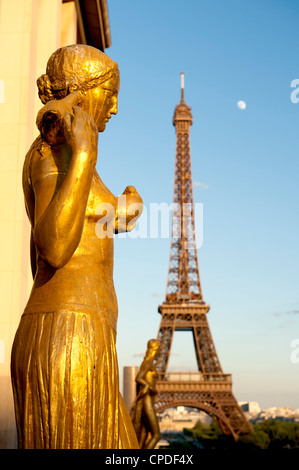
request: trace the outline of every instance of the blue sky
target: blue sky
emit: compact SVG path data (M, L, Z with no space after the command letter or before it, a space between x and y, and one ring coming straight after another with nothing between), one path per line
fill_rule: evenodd
M203 203L203 243L198 252L201 281L204 299L211 307L208 317L214 341L224 372L233 374L233 390L238 400L258 401L262 407L279 406L299 407L299 365L291 362L291 341L299 337L299 254L298 243L299 105L291 102L291 81L299 77L298 46L299 3L291 0L185 0L154 0L150 2L112 0L108 3L112 42L107 54L119 64L121 79L118 115L113 117L99 140L98 171L105 183L116 196L128 185L135 185L148 209L151 203L172 203L175 153L175 130L172 124L173 111L180 98L180 72L185 72L185 101L192 107L191 148L195 203ZM149 339L157 335L160 319L157 307L165 298L170 246L170 238L115 238L115 283L119 305L117 346L120 371L126 365L140 365ZM196 367L191 335L176 332L170 366L174 370L190 370ZM237 106L238 100L244 100L248 106L242 111Z

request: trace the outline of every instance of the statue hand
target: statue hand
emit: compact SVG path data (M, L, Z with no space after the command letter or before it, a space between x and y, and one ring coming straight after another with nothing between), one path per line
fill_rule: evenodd
M124 191L123 194L126 195L138 195L138 193L135 187L133 186L127 186Z
M80 92L76 91L71 93L61 100L51 100L37 113L36 124L42 136L47 143L52 146L58 145L66 141L63 131L63 125L62 121L67 113L73 115L73 107L79 104L81 97Z
M148 393L149 389L149 384L145 384L140 390L138 396L138 398L141 398Z
M127 186L123 192L122 195L127 197L128 199L129 204L138 203L142 204L143 202L141 197L134 186Z
M66 96L66 97L59 100L52 100L47 103L39 112L37 116L37 123L41 120L46 113L54 113L58 115L62 118L68 113L72 114L74 105L75 107L80 103L81 99L81 95L79 91L75 91Z

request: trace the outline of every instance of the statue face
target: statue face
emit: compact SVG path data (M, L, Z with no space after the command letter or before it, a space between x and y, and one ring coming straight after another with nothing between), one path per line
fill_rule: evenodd
M112 114L117 114L118 96L118 89L116 88L113 90L106 88L102 85L101 85L87 91L82 101L81 106L88 114L92 116L94 120L99 132L103 132L105 130L106 124L110 119Z
M105 101L103 105L102 111L97 117L96 115L96 120L99 131L100 132L102 132L101 128L105 129L106 125L106 124L110 119L112 114L116 115L117 114L118 106L118 96L117 92L115 92L108 90L104 90L105 97Z

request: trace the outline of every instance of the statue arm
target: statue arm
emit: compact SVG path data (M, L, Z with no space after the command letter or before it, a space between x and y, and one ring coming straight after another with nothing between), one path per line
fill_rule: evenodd
M137 191L134 186L127 186L122 195L116 198L116 214L114 224L114 233L121 233L125 232L132 231L136 225L137 221L141 215L143 211L143 203L142 199Z
M58 175L47 175L38 179L34 188L35 196L35 209L33 235L34 241L38 254L44 261L55 269L59 269L67 263L76 249L80 241L83 229L87 202L97 157L97 131L91 118L79 107L74 107L74 115L72 119L68 113L64 118L64 129L67 140L72 152L71 158L67 172L62 182L58 186Z

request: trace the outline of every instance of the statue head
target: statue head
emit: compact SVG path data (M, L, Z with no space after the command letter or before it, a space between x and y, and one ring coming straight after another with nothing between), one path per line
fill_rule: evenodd
M161 344L159 340L155 339L152 339L148 341L147 346L147 353L152 354L155 356L158 354L160 347Z
M54 52L49 59L47 65L46 74L39 77L37 81L39 96L44 105L52 99L58 100L62 99L74 91L79 91L81 96L80 105L85 111L93 117L100 133L105 129L106 122L110 119L111 114L117 114L117 97L119 89L119 72L117 64L105 54L96 48L86 45L77 44L61 48Z

